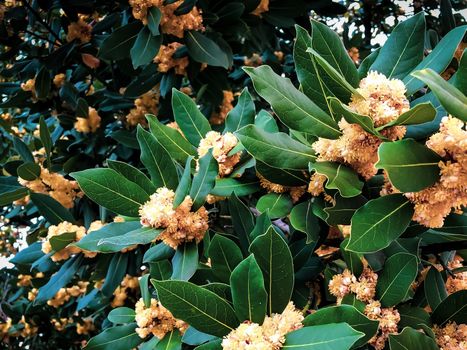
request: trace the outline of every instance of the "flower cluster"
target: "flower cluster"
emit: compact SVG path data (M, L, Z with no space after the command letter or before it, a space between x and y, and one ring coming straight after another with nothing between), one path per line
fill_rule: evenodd
M31 79L29 79L25 82L20 84L22 85L20 86L23 91L30 91L34 99L36 97L35 84L35 79L33 78Z
M234 166L240 161L241 151L231 155L228 153L238 144L238 140L232 133L228 132L223 135L215 131L209 131L200 142L198 149L198 156L200 158L207 154L210 149L212 149L212 155L217 160L219 167L219 176L222 177L232 173Z
M242 350L269 349L276 350L280 349L285 341L286 334L303 327L302 322L304 318L301 312L297 310L292 302L290 302L281 314L274 314L270 316L266 316L262 325L246 321L228 334L222 341L222 348L225 350Z
M150 333L160 339L164 337L166 333L173 331L175 329L179 329L181 333L185 332L188 326L185 322L174 318L170 311L161 305L159 301L155 299L151 299L151 303L149 307L146 307L142 298L135 304L135 312L136 314L135 319L138 326L136 329L137 334L142 338L146 338Z
M161 45L161 46L157 55L154 59L154 62L158 64L158 70L164 73L168 72L170 69L174 68L176 74L181 75L186 75L186 69L189 63L189 60L187 56L185 56L178 58L173 57L174 54L183 44L177 42L173 42L166 45Z
M165 5L163 0L130 0L129 3L132 8L132 13L135 18L140 20L146 25L148 21L147 19L148 11L153 7L158 7L161 13L161 17L160 24L162 33L172 35L183 39L185 30L204 30L203 21L200 10L195 6L188 13L178 16L175 12L179 6L183 3L183 0L179 0Z
M432 186L418 192L406 193L406 197L415 205L415 211L413 220L418 222L425 226L433 228L443 227L444 219L452 210L461 213L463 207L467 206L467 138L466 123L454 117L446 117L442 119L439 132L433 135L427 140L426 145L441 156L444 159L439 163L441 179Z
M52 173L41 165L41 172L39 177L35 180L29 181L19 178L19 183L34 192L39 193L47 194L56 200L66 208L72 208L74 205L74 200L83 195L76 181L67 180L63 175L56 173Z
M88 113L88 117L77 117L77 119L74 125L74 127L78 132L87 133L92 133L96 132L99 127L101 122L101 118L98 114L97 110L91 107L89 107Z
M453 274L455 275L448 275L446 282L446 289L449 295L456 292L463 290L467 290L467 271L463 271ZM463 261L462 257L456 256L453 260L448 263L448 268L452 270L463 267L462 261Z
M91 41L92 35L92 26L84 21L84 17L79 17L78 21L70 23L68 27L67 37L66 38L69 43L74 40L78 40L82 43L87 43Z
M203 207L199 208L196 212L191 212L192 200L189 196L186 196L182 203L176 208L173 207L175 195L174 191L161 186L155 193L151 195L149 200L139 210L142 225L157 228L161 228L165 230L156 238L175 249L181 244L193 241L200 242L208 228L208 211Z
M260 186L265 189L270 193L284 193L289 192L291 198L294 203L298 201L302 195L306 192L306 186L286 186L278 184L271 182L261 175L262 174L257 173L257 177L259 178L260 182Z
M269 11L269 0L261 0L257 7L255 9L252 13L252 14L257 16L261 16L261 14L266 12Z
M12 321L9 317L4 323L0 323L0 340L10 337L21 337L25 338L30 337L36 334L38 330L38 327L32 324L27 322L24 315L23 315L18 323L18 324L23 326L22 327L18 327L17 330L11 332L12 325Z
M210 118L210 123L214 125L218 125L222 124L225 120L229 111L233 108L233 104L232 103L234 99L234 95L232 91L228 90L223 90L223 99L221 104L216 112L213 112Z
M56 75L55 75L53 79L53 84L58 88L62 87L66 81L66 75L64 73L60 73Z
M113 294L114 298L111 303L112 308L123 306L127 298L130 291L139 289L138 277L134 276L131 276L127 274L124 278L120 284L115 290Z
M378 159L377 150L382 141L377 137L364 131L360 125L348 123L344 118L338 124L343 134L337 139L333 140L320 138L312 145L318 156L318 161L333 161L349 165L367 180L377 173L375 166ZM405 87L401 80L395 79L388 79L382 74L375 72L371 72L360 82L360 86L357 90L359 94L352 95L349 107L358 114L369 116L373 121L376 128L394 120L409 109L409 102L405 96ZM394 126L381 131L382 135L392 141L400 139L404 136L406 130L404 126Z
M441 350L463 350L467 349L467 324L459 324L459 325L454 322L448 322L445 327L440 327L436 325L433 328L436 337L436 341L440 349Z
M76 330L77 334L82 335L86 335L95 330L95 327L92 319L90 318L84 318L86 319L82 319L80 322L76 323Z
M394 334L398 332L398 324L400 320L400 314L396 309L392 308L381 308L381 305L379 301L371 301L365 308L364 312L367 317L371 319L379 321L379 327L378 332L375 336L370 339L368 343L373 346L377 350L384 350L386 342L390 334Z
M129 126L135 126L139 124L146 125L145 114L157 114L159 101L160 96L158 86L156 86L154 90L151 90L137 98L134 103L136 108L131 109L129 113L126 117L126 121Z
M47 301L47 305L57 308L69 301L73 297L78 297L85 294L89 283L88 281L78 281L76 285L66 288L62 288L55 294L53 298ZM31 292L31 295L36 295L38 291L33 289ZM29 300L34 300L34 298L30 298Z
M48 233L46 239L42 244L42 250L46 255L52 251L52 247L50 241L52 237L61 235L65 233L75 232L75 237L74 241L78 241L86 235L86 229L82 226L78 226L68 222L64 221L57 225L51 225L48 229ZM95 252L84 251L77 247L69 245L58 251L54 253L50 258L54 261L59 261L68 259L71 255L76 254L83 252L85 256L90 258L94 257L98 254ZM103 225L99 222L91 226L88 232L99 229L98 224Z

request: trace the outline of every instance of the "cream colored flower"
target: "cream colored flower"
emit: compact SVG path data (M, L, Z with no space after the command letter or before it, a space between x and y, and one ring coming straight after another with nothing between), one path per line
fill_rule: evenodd
M232 133L228 132L223 135L215 131L209 131L203 139L201 139L198 149L198 156L200 158L207 154L210 149L212 149L212 155L217 160L219 167L219 176L224 177L222 176L229 175L233 171L234 167L240 160L241 152L238 152L232 155L228 155L231 150L238 144L238 140Z

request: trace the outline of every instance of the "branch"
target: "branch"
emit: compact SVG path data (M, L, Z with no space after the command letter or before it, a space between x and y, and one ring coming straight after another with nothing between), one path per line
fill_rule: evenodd
M39 13L29 4L27 0L22 0L23 4L27 7L29 11L33 13L38 20L40 24L42 24L55 38L60 44L63 44L62 40L60 38L53 30L47 22L43 21Z

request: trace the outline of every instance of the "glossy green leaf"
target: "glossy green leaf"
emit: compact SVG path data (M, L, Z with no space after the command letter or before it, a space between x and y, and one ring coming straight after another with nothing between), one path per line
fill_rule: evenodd
M108 320L113 323L116 324L121 324L130 323L135 321L135 314L136 316L135 310L127 307L118 307L118 308L111 310L107 316Z
M382 306L387 307L393 306L404 300L408 292L418 273L418 264L417 257L411 254L405 253L398 253L390 257L385 261L383 270L378 279L376 290L376 295Z
M255 223L253 215L250 210L249 207L242 202L234 192L230 197L228 203L230 213L232 217L232 222L234 229L235 233L239 239L243 252L247 252L251 242L250 234L253 230L255 226Z
M439 349L436 343L432 338L417 330L409 327L405 327L399 334L389 334L389 346L390 350L405 350L409 349L412 350L437 350Z
M330 162L315 162L309 164L310 170L315 170L316 173L326 176L327 180L325 184L325 188L338 190L341 196L346 198L358 196L361 192L363 187L363 182L360 181L358 175L350 168L342 164Z
M265 110L260 110L257 115L253 124L257 126L261 129L267 132L272 133L278 132L279 130L277 123L273 116Z
M372 52L362 60L359 67L358 66L358 71L359 79L362 79L366 77L369 71L370 67L374 62L378 56L381 49L381 47L378 48Z
M367 202L366 204L356 211L351 220L351 233L350 240L345 250L363 253L368 253L375 252L386 247L403 233L408 226L413 216L413 208L409 201L402 194L394 194L381 197Z
M151 227L142 227L118 236L113 237L101 238L97 244L97 250L104 252L117 252L134 245L143 245L148 244L154 241L157 237L163 230L161 229L155 229Z
M64 248L69 244L75 240L76 236L76 232L66 232L59 235L52 236L49 240L50 244L53 251L57 252Z
M364 258L363 254L357 253L351 251L345 250L345 248L348 244L349 238L345 238L341 243L340 246L340 250L342 257L346 263L347 267L355 276L359 276L363 271L364 266L363 265L363 260Z
M155 350L181 350L182 348L182 338L179 330L176 329L166 334L163 339L160 340L155 347Z
M98 204L118 214L133 217L139 217L139 207L150 198L148 195L141 187L127 179L112 169L95 168L69 174L77 180L81 188L89 198Z
M431 102L425 102L416 105L408 111L402 114L395 120L381 127L382 128L386 128L395 125L409 125L420 124L429 122L433 121L436 116L436 110Z
M190 192L190 196L193 200L192 211L195 211L201 207L205 202L206 197L215 186L215 180L218 175L218 164L216 160L212 155L212 149L210 149L207 154L199 159L199 168L198 172L194 175Z
M188 282L180 281L161 281L151 280L156 289L161 302L176 318L183 320L200 331L220 337L226 335L231 331L238 326L239 322L234 311L228 302L212 292Z
M198 147L200 141L211 129L208 119L202 114L193 99L184 93L172 88L172 106L175 120L186 138L193 146Z
M440 76L431 69L424 69L422 70L411 73L411 75L426 83L438 99L443 107L445 108L448 113L464 121L467 121L467 97L459 89L447 82Z
M75 220L71 213L65 208L57 201L51 197L47 195L38 193L30 193L31 200L38 209L40 214L52 225L57 225L63 221L67 221L73 223Z
M414 69L423 59L425 28L425 13L421 12L400 23L394 28L389 37L380 51L376 59L368 70L370 71L377 71L383 74L388 78L402 79Z
M207 343L196 347L195 350L222 350L222 347L221 342L222 344L222 339L217 339L210 341Z
M160 35L159 27L162 16L161 10L156 6L152 6L154 7L149 8L147 12L147 21L148 21L147 25L149 29L153 36L157 36Z
M51 151L52 153L53 144L49 131L48 127L43 116L41 116L39 120L39 122L40 130L39 128L40 137L42 144L43 145L46 152L46 156L48 161L48 165L49 165L51 160L50 159Z
M185 43L188 49L188 52L192 59L200 63L206 63L211 66L222 67L227 69L230 65L229 59L226 52L224 52L218 44L208 37L200 32L192 30L185 33Z
M250 180L246 180L230 178L222 178L220 179L216 179L215 187L211 190L210 194L217 196L228 197L232 192L237 194L239 196L245 196L256 192L260 189L259 185L259 181L255 179Z
M106 329L102 332L89 340L83 350L126 350L131 349L136 347L144 341L136 332L137 326L135 322L130 324L112 327Z
M36 179L40 176L41 172L41 168L38 164L32 163L26 162L28 163L24 163L17 168L17 173L19 177L23 179L28 181L32 181Z
M273 183L278 184L285 186L290 186L292 187L308 185L308 179L303 171L295 170L291 170L279 168L272 167L256 159L255 165L257 174L258 173L266 179Z
M254 158L259 160L272 167L289 169L294 170L306 170L309 162L315 161L314 152L312 148L292 139L291 137L284 133L269 133L254 125L248 125L235 133L238 138L246 149Z
M141 295L141 297L143 300L145 307L149 308L151 304L151 293L149 289L149 281L150 275L146 274L139 278L139 283Z
M181 246L178 247L172 259L172 263L173 269L171 279L176 280L181 280L186 281L190 279L195 273L197 269L198 265L198 246L194 241L189 243L185 243Z
M214 339L217 339L217 337L201 332L195 329L194 327L190 326L185 332L183 335L182 339L182 343L194 346L205 343Z
M433 323L434 323L441 327L445 325L448 321L455 322L461 324L466 322L467 314L467 290L460 290L450 295L439 304L437 308L433 311L432 316Z
M305 327L289 333L285 336L286 340L282 348L286 350L296 349L307 350L332 350L336 349L343 350L349 350L364 334L355 330L346 323L332 323L334 324L317 325L315 326Z
M255 120L255 113L256 115L255 105L249 92L248 88L244 88L234 108L228 113L226 118L224 132L234 132L249 124L253 124Z
M313 242L317 242L319 238L319 230L320 230L318 218L313 214L312 209L312 201L310 200L299 204L294 206L290 214L290 222L293 227L294 228L306 234L307 238L306 240L306 244L309 244Z
M356 210L357 210L367 202L367 199L361 195L354 197L349 198L345 198L336 193L334 196L335 205L329 207L325 207L323 210L327 216L324 220L330 225L351 225L351 219Z
M282 194L272 193L268 193L259 199L256 206L257 210L261 213L268 212L268 215L272 218L278 218L287 216L290 212L292 208L293 204L289 194L281 193Z
M178 176L176 168L169 154L156 139L152 134L146 131L138 124L137 137L141 150L141 161L147 169L151 177L152 182L156 188L162 187L166 187L173 190L177 188L178 182Z
M277 313L281 313L288 303L291 297L294 285L293 268L293 262L290 250L287 244L281 236L271 227L267 231L267 232L255 238L250 247L250 252L253 253L256 260L262 271L265 282L265 287L268 294L268 314Z
M117 29L110 34L110 36L105 39L100 46L98 56L103 59L110 60L117 60L125 58L130 55L130 50L135 42L138 35L142 27L141 21L134 21L130 23Z
M39 100L43 100L47 98L49 94L51 87L52 83L50 73L47 67L43 66L39 71L36 77L35 78L35 91L36 95Z
M233 241L223 236L216 234L211 241L208 254L211 260L211 266L213 274L222 282L229 283L232 272L238 264L242 261L243 257L241 250Z
M116 289L121 283L126 273L128 267L129 255L122 253L113 254L104 279L104 283L101 290L104 296L111 297Z
M274 111L282 122L290 128L296 130L318 136L332 139L339 137L341 133L335 121L304 94L294 87L290 79L279 76L268 66L261 66L257 68L245 67L244 70L249 75L258 94L266 100L272 107Z
M424 286L425 296L431 309L435 310L440 303L448 296L446 289L445 282L440 272L433 266L432 266L427 273L423 284Z
M32 153L26 144L18 137L14 136L13 139L13 145L16 152L21 156L22 160L26 162L34 163L35 161L34 157Z
M314 313L307 316L303 322L305 327L311 326L331 324L342 323L346 323L351 326L355 330L364 334L355 344L354 347L364 346L376 333L378 329L379 322L374 320L370 320L353 306L343 304L343 305L321 308Z
M148 178L143 172L129 164L119 161L111 160L107 160L107 163L110 169L114 170L124 176L124 177L140 186L148 195L150 195L156 192L157 188Z
M429 313L420 307L415 307L408 305L410 304L406 304L398 307L398 311L400 315L400 320L398 324L399 327L402 328L409 326L413 328L419 328L419 325L423 324L426 325L431 326L431 321Z
M266 315L267 301L267 294L264 285L264 279L260 268L253 255L251 255L241 262L234 270L230 278L230 282L232 293L232 298L235 311L239 320L250 320L261 325Z
M438 154L427 147L411 139L406 139L393 142L385 142L381 144L378 150L378 161L375 166L378 169L384 169L391 183L399 190L403 192L417 192L436 183L439 179L440 175L440 169L438 165L441 158Z
M135 69L141 66L146 65L151 62L157 54L159 50L162 40L162 36L154 36L151 32L149 28L146 26L140 29L136 39L130 51L130 54L133 66Z
M182 203L186 196L190 193L192 181L191 174L192 165L193 157L189 156L186 161L186 163L178 186L175 192L174 202L173 207L176 208Z

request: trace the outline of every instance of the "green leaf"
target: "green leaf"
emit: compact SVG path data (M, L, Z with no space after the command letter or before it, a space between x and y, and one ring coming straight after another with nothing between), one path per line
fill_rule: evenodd
M419 328L419 325L426 325L431 326L431 321L430 316L427 311L422 308L418 307L413 307L407 304L405 304L398 308L398 311L400 315L400 322L398 323L398 327L403 328L409 326L415 328Z
M194 346L205 343L214 339L217 339L217 337L201 332L190 326L185 332L183 335L182 339L182 343Z
M261 213L268 212L269 218L278 218L287 216L290 212L293 206L292 201L289 195L283 193L279 194L275 193L270 193L261 197L258 201L256 206L257 210Z
M211 241L208 254L211 260L212 272L221 282L228 283L230 279L232 272L238 264L242 261L243 257L241 250L233 241L216 233Z
M376 333L378 329L379 322L374 320L370 320L353 306L343 304L343 305L327 307L318 310L314 313L306 317L302 323L303 323L305 327L330 324L342 323L346 323L357 331L365 334L355 343L354 347L364 346Z
M27 162L20 165L17 169L17 173L19 177L23 179L28 181L32 181L36 179L40 176L41 172L41 168L38 164L32 163Z
M105 39L100 46L98 56L103 59L110 60L119 60L128 57L130 54L130 50L135 42L138 35L142 27L141 21L134 21L130 23L117 29L110 34L110 36Z
M281 313L287 305L291 297L294 284L294 272L292 256L287 244L281 236L271 227L270 227L265 234L258 236L252 243L250 247L250 252L253 253L255 258L263 273L265 283L265 287L268 294L268 314L277 313Z
M107 163L110 169L114 170L119 173L132 182L136 183L138 185L149 195L150 195L156 192L157 188L147 177L145 174L138 169L134 167L129 164L119 161L112 160L108 159Z
M222 344L221 346L222 340L223 339L215 339L204 344L200 345L195 348L195 350L222 350Z
M456 50L459 44L462 40L467 30L467 26L463 25L456 28L447 33L428 56L424 58L422 62L415 67L412 71L417 71L425 68L429 68L438 73L442 73L447 67L451 61ZM407 75L403 80L407 90L407 95L409 96L424 87L424 83L413 76Z
M357 210L367 202L366 198L361 195L354 197L349 198L345 198L336 193L334 197L335 204L333 206L327 207L323 209L327 216L324 220L330 225L351 225L351 219L356 210Z
M359 276L363 271L364 266L362 261L364 257L363 254L361 254L345 250L346 245L348 244L349 238L345 238L341 243L340 246L340 250L342 257L346 263L347 267L355 276Z
M13 144L14 148L24 161L27 162L34 163L35 161L34 157L26 144L19 138L15 136L13 138Z
M183 164L189 156L197 156L196 148L191 145L180 133L180 132L165 125L158 121L155 116L151 115L147 115L146 117L148 120L151 132L155 136L157 140L166 150L174 160Z
M89 198L98 204L118 214L133 217L139 217L139 207L150 198L148 194L138 185L128 180L122 175L111 169L95 168L69 174L77 180L81 188Z
M36 95L39 100L42 100L47 98L50 91L51 85L51 78L49 70L44 66L39 70L39 71L36 77L35 78L35 89Z
M381 47L379 47L368 55L368 56L364 58L359 67L358 70L359 79L362 79L366 77L369 71L370 67L376 59L378 56L381 49Z
M102 239L115 237L120 236L137 229L141 227L140 221L129 221L127 222L114 222L104 225L100 230L92 231L85 235L81 240L74 244L81 249L89 251L108 252L103 250L102 247L98 247L98 244Z
M146 308L149 308L151 304L151 293L149 289L149 282L150 274L145 274L139 279L139 283L141 294L141 296L144 302Z
M160 340L156 345L154 350L180 350L182 347L182 338L180 332L176 329L166 334L163 339Z
M101 290L104 296L108 297L112 296L115 290L121 283L127 271L129 258L129 254L119 253L113 254L113 255L107 270L103 285Z
M447 82L431 69L424 69L422 70L411 73L411 75L426 83L438 99L443 107L445 108L448 113L464 121L467 121L467 110L465 107L467 104L467 97L457 88Z
M284 133L269 133L254 125L248 125L239 130L235 134L246 149L254 158L259 160L272 167L289 169L294 170L306 170L309 162L312 162L316 160L313 149L299 142L294 140L288 135Z
M260 110L257 115L254 122L254 125L267 132L272 133L279 132L279 129L277 124L273 116L265 110Z
M361 193L363 186L363 182L360 181L355 171L350 168L338 163L328 162L317 162L309 164L310 170L315 170L319 174L326 176L327 180L325 186L328 189L337 189L342 197L348 198L357 196Z
M435 108L431 102L426 102L415 105L415 107L406 112L402 114L395 120L377 129L383 129L395 125L409 125L420 124L433 121L437 113Z
M209 122L205 116L200 111L194 100L184 93L179 91L174 88L172 91L172 106L175 120L182 131L186 138L193 146L197 147L201 141L211 129Z
M318 218L312 213L312 201L311 200L295 205L290 214L290 222L293 227L294 228L306 234L307 238L306 240L306 244L309 244L313 242L317 243L319 236L319 232L320 228Z
M38 193L30 193L31 200L38 209L40 214L52 225L57 225L63 221L67 221L73 223L75 222L75 220L71 213L65 208L61 204L51 197L47 195Z
M171 279L176 280L181 280L186 281L190 279L195 273L197 269L198 265L198 246L194 241L189 243L184 243L182 247L178 247L172 260L173 271L172 274Z
M400 334L389 334L389 346L390 350L408 350L406 349L415 350L437 350L439 349L436 343L433 339L421 332L409 327L405 327Z
M264 287L264 279L260 268L253 255L251 255L241 262L234 270L230 278L230 282L232 294L233 305L237 316L239 320L248 320L261 325L266 315L267 301L267 293Z
M34 301L34 305L39 305L53 298L58 291L63 287L67 285L71 280L81 265L83 259L82 255L76 255L65 262L56 273L51 276L47 283L40 288L38 293Z
M229 60L227 53L222 50L217 43L212 40L205 35L197 31L192 30L185 33L185 43L187 47L189 54L194 61L201 63L206 63L211 66L223 67L227 69L230 65Z
M76 232L67 232L62 234L51 237L49 240L51 246L53 251L57 252L61 250L67 246L69 244L75 240L76 236Z
M156 188L165 187L173 190L177 188L178 182L178 176L176 168L169 154L156 139L152 134L146 131L138 124L137 133L137 137L141 150L141 161L147 169L151 177L153 183Z
M356 211L351 220L351 234L349 243L346 247L346 250L363 253L372 253L387 247L391 242L399 237L405 230L408 226L413 216L413 208L409 201L402 194L394 194L381 197L367 202L366 204Z
M229 198L228 205L230 214L232 217L232 222L234 229L235 233L239 239L243 252L247 252L249 247L251 243L250 234L253 230L255 226L254 218L248 206L245 205L238 197L234 192Z
M133 309L126 307L118 307L118 308L111 310L107 317L109 321L115 324L122 324L134 322L136 313L135 313L134 309Z
M136 40L131 48L130 53L131 58L134 69L137 69L138 67L146 65L151 62L157 54L159 50L162 40L162 35L155 36L152 34L148 27L144 26L140 31L137 36Z
M448 295L446 289L444 280L440 272L433 266L432 266L428 272L425 278L424 282L424 286L425 296L431 309L435 310L442 301L447 298Z
M256 115L255 105L249 92L247 87L245 87L242 92L234 108L228 112L226 119L225 124L224 132L234 132L238 130L247 125L255 123L255 113Z
M376 59L368 70L370 71L377 71L383 74L388 78L402 79L418 65L423 60L425 29L425 13L421 12L400 23L394 28L385 44L381 49Z
M155 6L152 7L147 10L147 18L148 22L147 25L149 29L153 36L157 36L160 35L159 27L162 16L162 14L159 8Z
M46 164L50 165L51 161L50 157L52 152L53 144L48 128L43 116L41 116L39 121L40 131L39 129L40 137L43 146L46 151L46 155L48 163Z
M217 196L227 197L234 193L240 196L245 196L256 192L260 189L259 185L259 181L255 180L248 180L229 178L221 178L216 180L215 187L211 190L210 194Z
M376 168L385 170L391 183L399 190L403 192L417 192L436 183L439 179L440 175L440 169L438 165L441 158L438 154L427 147L418 143L412 139L407 139L393 142L385 142L381 144L378 150L378 161L375 165Z
M305 327L289 333L285 337L286 339L282 349L287 350L295 349L308 350L332 350L330 349L346 350L350 349L364 334L355 330L346 323L338 323L336 324L329 324Z
M316 136L334 139L339 137L341 133L335 121L304 94L294 87L290 79L279 76L268 66L261 66L257 68L244 67L245 72L249 75L253 82L255 88L259 95L265 99L271 106L281 121L291 129L311 134Z
M450 321L458 323L458 324L465 323L467 311L467 290L461 290L452 294L451 294L439 304L437 308L433 311L432 315L432 319L434 323L441 327Z
M191 168L193 157L189 156L186 161L185 167L178 186L175 192L174 202L173 207L176 208L183 202L185 198L190 192L192 179L191 178Z
M418 264L417 257L411 254L405 253L398 253L388 258L385 263L384 268L378 279L376 290L376 295L378 299L383 307L390 307L395 305L404 300L408 292L418 273Z
M206 197L215 186L215 180L218 175L218 164L216 160L212 155L212 149L210 149L207 154L199 159L199 168L198 172L194 175L190 192L190 197L192 198L193 202L192 210L195 211L204 205Z
M163 230L161 229L155 229L151 227L142 227L118 236L104 238L100 239L97 245L97 250L103 252L118 252L126 248L130 247L134 245L143 245L148 244L154 241Z
M136 347L144 341L136 332L137 325L134 323L130 324L108 328L89 340L83 350L126 350L131 349Z
M212 292L188 282L180 281L162 281L150 280L156 289L161 302L175 317L183 320L198 330L202 332L220 337L224 336L237 327L239 323L237 319L234 311L228 302Z

